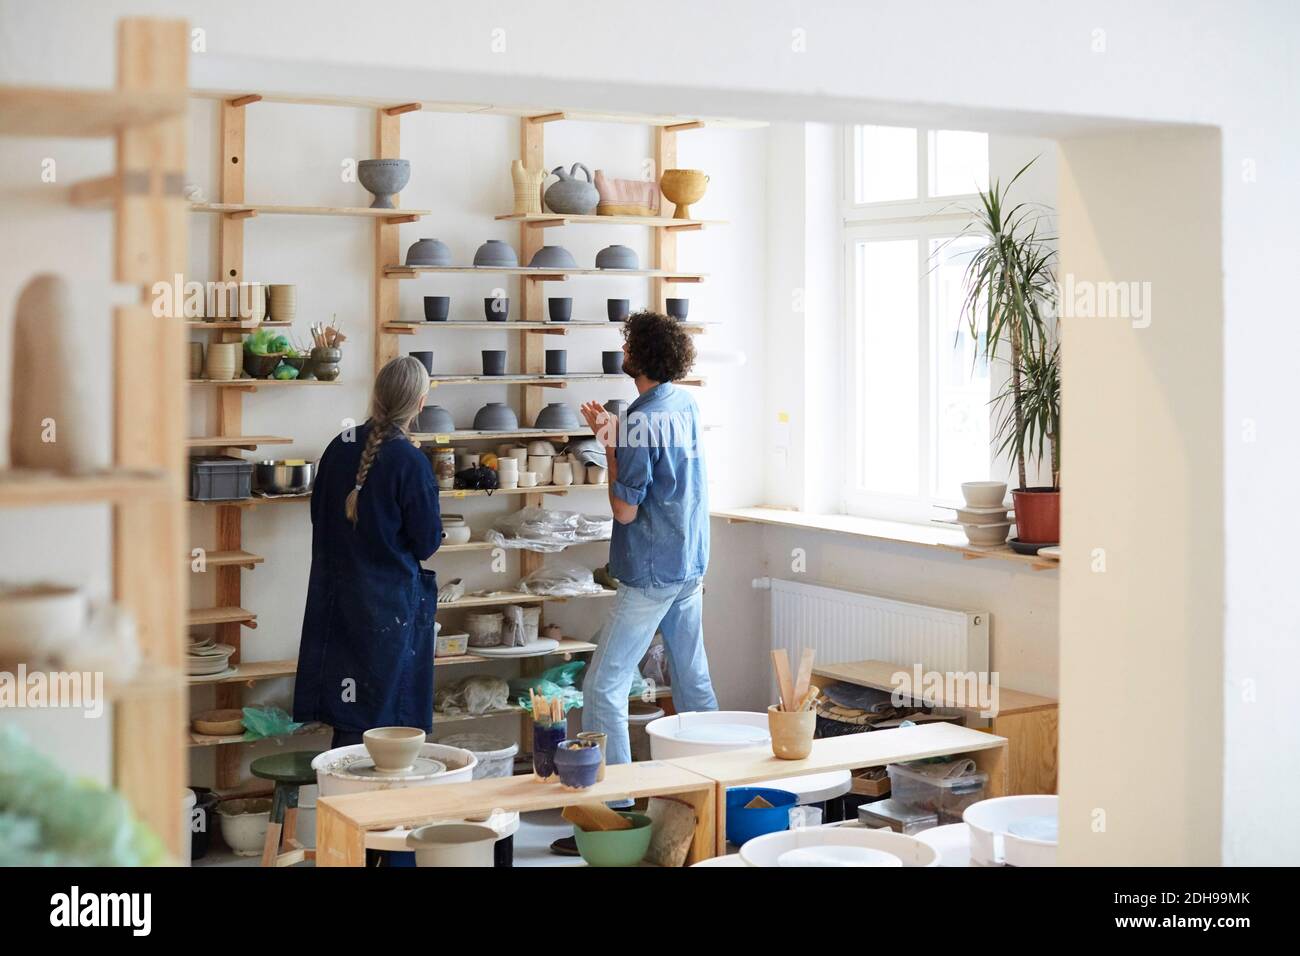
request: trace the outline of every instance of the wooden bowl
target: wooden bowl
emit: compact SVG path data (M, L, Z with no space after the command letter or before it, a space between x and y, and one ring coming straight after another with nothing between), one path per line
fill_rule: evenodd
M244 729L241 709L215 709L196 714L192 719L192 726L195 732L203 735L220 736L231 736L243 733Z

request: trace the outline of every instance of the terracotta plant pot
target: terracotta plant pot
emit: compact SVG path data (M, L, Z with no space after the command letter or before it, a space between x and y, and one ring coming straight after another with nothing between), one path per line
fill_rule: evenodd
M1017 528L1017 536L1020 541L1029 544L1057 544L1060 539L1060 490L1048 487L1032 487L1032 488L1012 490Z
M802 759L808 756L811 751L816 723L816 710L790 711L780 711L776 704L768 707L768 719L773 755L781 759Z

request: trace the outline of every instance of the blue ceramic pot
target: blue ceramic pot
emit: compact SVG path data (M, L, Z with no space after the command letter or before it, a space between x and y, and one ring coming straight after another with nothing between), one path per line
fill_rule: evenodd
M573 789L585 789L595 784L601 760L600 746L587 746L576 740L565 739L561 741L553 756L554 765L563 786Z
M639 259L635 251L624 245L611 245L597 252L595 263L597 269L625 269L634 270L639 268Z
M515 250L503 240L488 240L477 249L473 265L487 267L503 267L512 268L518 266L518 259Z
M567 736L566 724L562 722L554 725L535 723L533 727L533 763L534 771L541 779L546 780L555 775L557 768L555 758L558 746Z
M452 266L451 252L447 245L438 239L430 238L421 238L410 246L406 258L406 266Z

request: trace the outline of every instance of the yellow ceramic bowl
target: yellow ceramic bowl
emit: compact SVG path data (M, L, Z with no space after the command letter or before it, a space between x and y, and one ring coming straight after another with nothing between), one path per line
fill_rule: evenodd
M690 218L690 205L703 197L710 178L702 170L678 169L665 170L661 180L661 189L665 197L676 205L673 218Z

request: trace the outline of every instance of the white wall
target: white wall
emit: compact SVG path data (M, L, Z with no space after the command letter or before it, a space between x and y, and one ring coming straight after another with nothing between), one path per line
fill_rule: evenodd
M1073 135L1138 123L1201 123L1221 127L1224 300L1224 415L1218 426L1224 435L1225 583L1224 860L1238 863L1293 862L1300 857L1300 831L1287 802L1297 783L1295 766L1275 756L1300 750L1300 723L1289 678L1300 666L1300 645L1293 640L1300 611L1289 547L1300 531L1300 516L1277 505L1276 477L1300 470L1291 392L1292 357L1300 348L1300 329L1277 304L1278 277L1288 275L1300 249L1289 219L1276 213L1300 205L1300 183L1290 174L1300 163L1296 65L1291 47L1298 11L1284 0L1255 0L1230 6L1199 0L1172 5L1137 5L1119 0L1047 7L1030 0L815 6L733 0L707 5L670 0L658 4L657 23L689 22L692 29L672 33L671 55L628 56L625 19L594 2L572 4L564 17L543 6L388 4L382 23L365 19L348 3L119 2L90 6L58 0L39 5L5 0L0 38L0 71L4 78L103 84L111 77L108 24L124 12L188 15L207 29L208 56L294 59L293 76L348 78L338 66L313 71L312 60L421 71L431 95L482 100L506 90L539 102L752 115L775 119L959 125L1044 136ZM493 28L505 28L506 50L492 53ZM990 43L1017 55L985 57ZM1122 478L1151 481L1156 470Z

